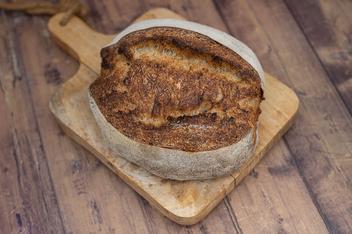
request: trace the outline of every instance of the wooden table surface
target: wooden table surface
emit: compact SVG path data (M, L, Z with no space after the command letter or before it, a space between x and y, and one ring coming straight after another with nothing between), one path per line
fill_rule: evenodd
M228 32L248 44L257 54L267 72L273 74L296 91L301 101L299 113L294 125L278 144L271 150L251 174L203 221L193 226L180 226L162 216L120 179L107 169L94 157L64 134L49 111L48 102L51 95L56 88L76 71L78 63L63 51L51 40L46 24L49 17L34 17L19 13L7 13L0 11L0 195L0 233L175 233L352 233L352 7L352 0L329 1L309 0L296 1L284 0L251 1L227 0L170 1L122 0L85 0L91 11L87 19L92 27L104 33L115 33L127 26L131 21L152 7L166 7L194 21L209 25Z

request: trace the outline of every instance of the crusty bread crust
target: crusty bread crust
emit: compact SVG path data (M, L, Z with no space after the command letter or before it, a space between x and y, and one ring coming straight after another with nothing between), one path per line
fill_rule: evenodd
M179 180L206 179L228 174L239 168L250 156L254 149L257 141L258 117L260 113L259 105L263 96L263 71L254 53L246 46L229 35L212 28L187 21L171 20L151 20L131 25L117 36L111 44L102 50L102 75L90 86L89 97L91 108L104 137L114 155L123 157L132 162L161 177Z
M140 142L161 147L196 152L216 149L236 143L245 136L256 123L260 112L259 104L262 98L262 93L260 79L258 73L242 58L238 54L208 37L192 31L169 27L155 27L131 33L122 38L117 43L102 49L102 70L101 75L91 86L91 93L104 116L113 126L127 136Z

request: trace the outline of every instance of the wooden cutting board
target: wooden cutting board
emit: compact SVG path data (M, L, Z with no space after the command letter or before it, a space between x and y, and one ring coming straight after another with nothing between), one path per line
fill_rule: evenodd
M257 149L251 158L244 164L240 170L228 176L210 180L177 182L160 178L129 162L122 158L114 158L103 141L88 105L87 94L87 88L97 77L100 71L100 49L111 41L114 36L101 34L88 27L83 21L76 17L72 18L67 25L61 26L59 22L63 15L59 14L51 18L48 25L54 39L69 53L80 61L80 66L76 74L59 87L52 97L50 104L50 109L66 133L76 141L91 152L158 210L172 220L178 223L187 225L196 223L202 219L250 172L271 147L288 129L298 109L299 101L296 95L292 90L275 78L266 73L265 94L265 101L261 104L262 112L260 116L260 125L259 129L260 139ZM177 18L182 19L182 17L166 9L151 9L136 20L156 18Z

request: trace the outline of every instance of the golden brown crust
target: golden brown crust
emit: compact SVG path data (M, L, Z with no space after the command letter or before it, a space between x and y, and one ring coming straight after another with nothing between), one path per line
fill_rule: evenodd
M212 150L238 142L244 136L255 126L260 112L259 105L262 98L259 75L249 64L233 51L203 35L182 29L166 27L158 27L138 31L125 36L117 43L101 50L102 60L102 68L101 75L90 87L91 93L101 111L109 123L125 135L137 141L156 146L191 151L199 151Z

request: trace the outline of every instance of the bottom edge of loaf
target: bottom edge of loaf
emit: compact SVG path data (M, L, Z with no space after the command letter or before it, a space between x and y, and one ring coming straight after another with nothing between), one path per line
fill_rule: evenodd
M228 175L239 169L251 156L255 148L258 141L258 126L252 128L247 135L238 142L234 144L214 150L197 152L188 152L180 150L171 149L154 146L138 142L124 135L111 125L106 119L99 109L95 101L88 90L88 97L90 108L98 125L103 137L103 141L107 144L111 151L113 157L122 157L131 162L143 168L153 174L166 179L181 180L195 180L208 179Z

